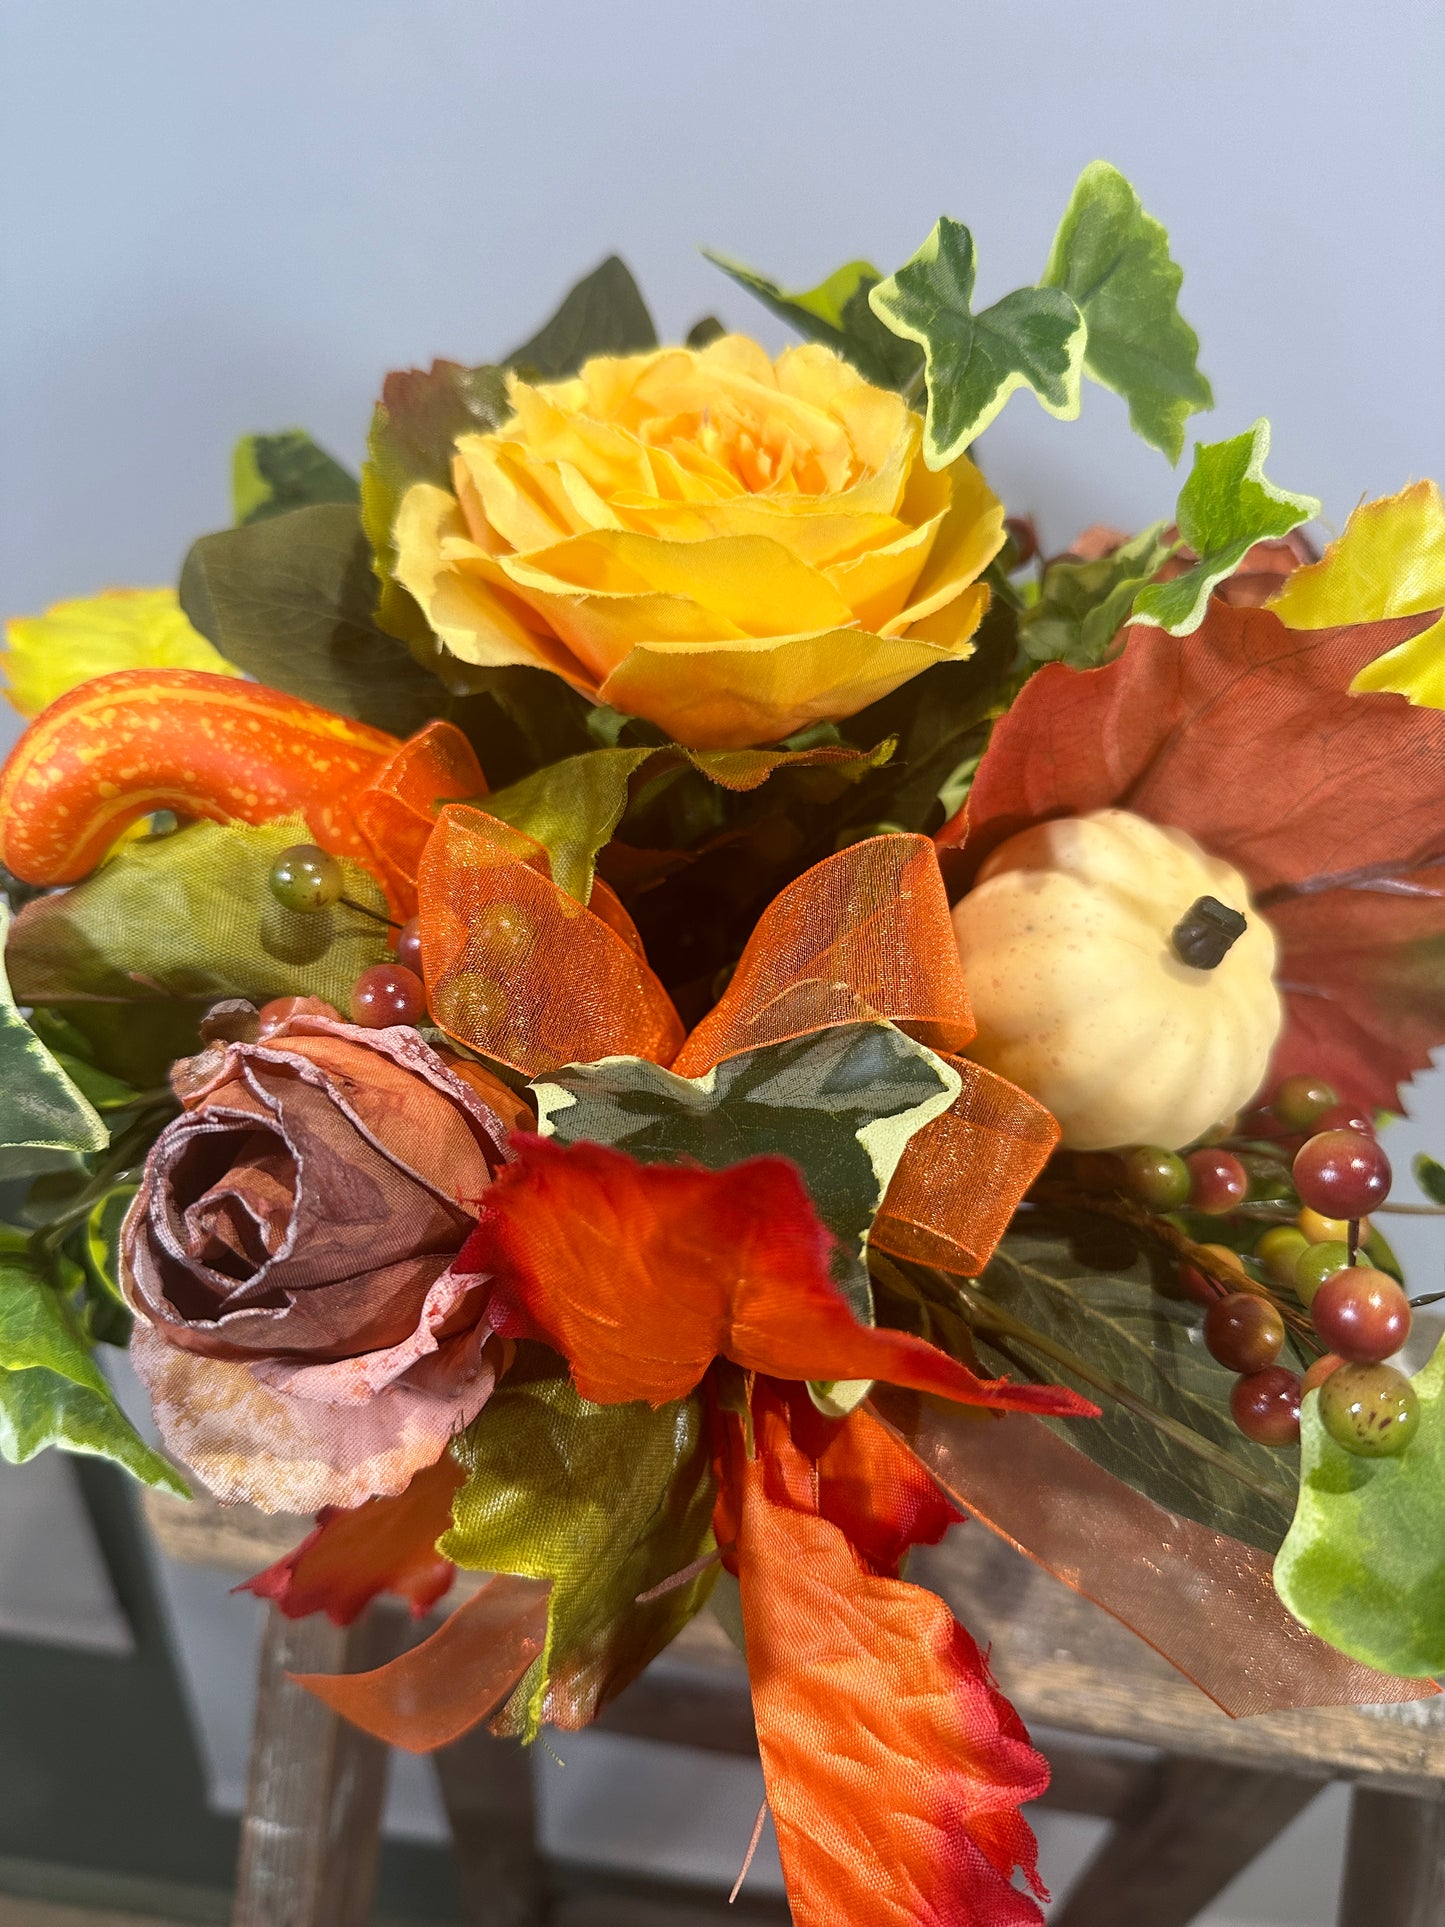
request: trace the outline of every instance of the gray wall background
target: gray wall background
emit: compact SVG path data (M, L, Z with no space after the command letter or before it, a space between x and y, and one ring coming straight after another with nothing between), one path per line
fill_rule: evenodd
M443 355L480 360L526 337L576 275L616 248L638 273L665 334L709 310L779 346L784 333L696 253L707 242L801 287L857 254L894 268L946 210L976 230L982 303L1037 275L1077 171L1101 154L1125 169L1171 232L1218 408L1195 425L1210 440L1271 416L1276 480L1322 497L1328 533L1360 498L1445 469L1442 380L1445 10L1430 0L1215 0L1208 7L1169 0L951 0L605 0L245 0L0 0L0 611L17 614L110 584L170 581L191 538L228 518L229 449L241 432L300 425L355 464L382 371ZM1091 519L1138 525L1170 509L1178 477L1128 433L1122 403L1091 388L1081 422L1064 426L1017 398L981 449L995 485L1057 545ZM757 1790L687 1782L705 1839L664 1809L661 1839L603 1741L588 1772L582 1743L569 1807L549 1827L695 1867L734 1864ZM167 1577L221 1800L238 1797L254 1632L250 1607L196 1574ZM1322 1920L1328 1911L1341 1815L1332 1795L1207 1915L1209 1923ZM1445 1106L1437 1073L1389 1141L1399 1169L1418 1143L1445 1150ZM1062 1886L1093 1830L1051 1817L1044 1826L1044 1873ZM1442 1240L1420 1224L1399 1241L1420 1290L1440 1283ZM86 1613L57 1513L46 1509L57 1597ZM676 1763L647 1768L635 1755L630 1786L676 1784ZM48 1476L39 1465L6 1478L12 1514L24 1481ZM0 751L18 726L0 711Z

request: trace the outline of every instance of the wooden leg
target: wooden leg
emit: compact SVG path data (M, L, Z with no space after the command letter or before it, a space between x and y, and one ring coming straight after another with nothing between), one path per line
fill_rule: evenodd
M262 1646L246 1812L243 1819L232 1927L364 1927L371 1913L389 1749L349 1725L284 1676L290 1672L358 1671L379 1665L399 1650L406 1636L401 1615L375 1609L350 1629L337 1628L322 1615L290 1621L272 1608Z
M1352 1795L1350 1830L1338 1921L1340 1927L1438 1927L1445 1918L1445 1791L1428 1798L1356 1786Z
M432 1757L449 1819L465 1915L470 1927L533 1927L544 1919L546 1894L539 1851L531 1753L515 1741L495 1738L483 1723Z
M1226 1766L1181 1756L1169 1756L1155 1769L1051 1920L1051 1927L1119 1927L1122 1922L1148 1923L1148 1927L1184 1927L1316 1797L1322 1783L1263 1770Z

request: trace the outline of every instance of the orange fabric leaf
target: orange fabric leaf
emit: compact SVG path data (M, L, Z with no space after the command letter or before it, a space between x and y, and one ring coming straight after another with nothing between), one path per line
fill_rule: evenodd
M271 1601L286 1617L297 1618L322 1610L338 1625L350 1625L380 1593L389 1592L408 1600L414 1617L421 1617L444 1596L453 1583L456 1567L436 1550L436 1542L451 1525L452 1498L466 1476L447 1453L435 1465L417 1473L403 1492L392 1497L374 1498L355 1508L326 1507L318 1514L316 1529L289 1554L236 1589Z
M896 1578L896 1559L871 1559L870 1484L829 1470L835 1452L878 1477L880 1491L907 1491L917 1475L891 1464L871 1419L845 1447L833 1442L816 1459L796 1441L776 1388L761 1388L753 1400L756 1456L747 1458L740 1421L728 1419L728 1476L738 1517L735 1551L759 1744L794 1921L801 1927L1021 1927L1043 1919L1035 1903L1010 1883L1018 1866L1039 1895L1034 1837L1018 1808L1045 1790L1049 1770L996 1686L975 1643L936 1595Z
M657 1407L697 1386L714 1356L784 1379L880 1379L971 1404L1093 1416L1096 1408L1064 1388L981 1380L961 1364L914 1335L858 1324L829 1273L832 1243L794 1166L776 1156L750 1159L721 1171L638 1163L620 1152L587 1142L565 1147L545 1138L518 1136L511 1141L515 1156L486 1191L478 1225L457 1264L493 1274L493 1324L511 1336L540 1337L569 1359L580 1395L602 1405L644 1398Z
M346 805L347 795L399 747L394 737L262 685L198 670L123 670L87 681L54 702L29 726L0 772L0 861L27 883L54 884L76 881L94 869L123 830L143 816L165 808L183 816L257 825L303 811L317 842L335 854L370 859Z
M405 919L417 914L416 885L425 846L436 825L438 809L444 803L474 799L487 793L487 782L468 739L453 724L435 720L402 744L351 799L353 815L373 857L372 866L385 882L394 907Z
M534 1075L567 1063L626 1053L668 1063L681 1045L683 1030L670 999L643 959L627 916L608 891L596 911L575 901L552 882L543 845L480 810L454 805L444 808L423 858L420 880L422 948L430 1008L437 1022L455 1038L495 1060Z
M546 1646L549 1582L503 1574L494 1576L423 1642L378 1669L354 1675L301 1674L290 1676L335 1712L390 1745L421 1754L451 1743L501 1705Z
M1044 819L1117 806L1184 831L1241 871L1279 938L1278 976L1287 1018L1271 1064L1274 1079L1302 1071L1324 1079L1350 1104L1398 1109L1398 1086L1425 1065L1445 1030L1445 715L1388 694L1350 695L1350 685L1365 666L1430 625L1430 614L1310 631L1287 629L1270 610L1230 607L1215 598L1197 632L1181 638L1136 626L1118 659L1088 672L1050 664L1035 675L997 726L970 794L960 882L1008 835ZM940 847L957 847L965 830L962 814L940 832Z

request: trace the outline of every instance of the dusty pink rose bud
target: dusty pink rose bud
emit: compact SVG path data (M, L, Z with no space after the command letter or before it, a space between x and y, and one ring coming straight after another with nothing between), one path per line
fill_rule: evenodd
M481 1408L495 1381L503 1347L484 1322L485 1280L450 1271L513 1126L529 1117L517 1098L475 1066L446 1062L411 1030L360 1028L302 1008L261 1041L218 1041L177 1071L184 1109L153 1147L121 1238L124 1286L137 1318L130 1348L168 1446L222 1499L300 1513L399 1492Z

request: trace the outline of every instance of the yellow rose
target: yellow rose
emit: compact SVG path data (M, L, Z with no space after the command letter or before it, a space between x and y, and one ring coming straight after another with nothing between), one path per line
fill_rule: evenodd
M921 460L921 420L897 394L871 386L827 348L796 345L772 361L754 341L729 335L697 351L678 348L588 362L577 377L544 387L510 377L511 419L495 432L459 437L453 459L453 492L419 483L405 494L396 517L397 575L420 604L445 648L471 665L523 664L553 670L590 699L651 720L690 748L727 748L774 742L811 723L849 716L935 663L966 657L989 595L977 579L1001 545L1003 509L966 456L936 474Z

